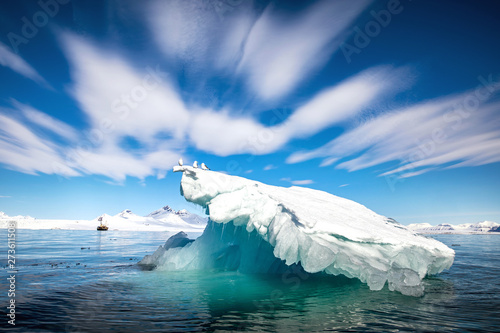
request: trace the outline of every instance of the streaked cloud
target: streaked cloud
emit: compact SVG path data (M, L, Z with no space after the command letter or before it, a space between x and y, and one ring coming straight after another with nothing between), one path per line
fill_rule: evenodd
M17 101L10 101L19 114L0 112L0 162L15 170L35 174L39 172L67 176L94 174L106 176L119 183L130 176L142 179L151 175L161 179L189 146L219 156L242 154L261 155L270 154L285 148L293 140L304 140L334 126L349 126L366 118L374 106L413 84L410 68L385 65L368 68L314 93L300 105L295 106L288 118L276 125L265 125L250 113L224 106L217 109L187 101L169 74L157 63L142 68L129 60L120 49L104 48L90 40L59 30L60 41L70 65L70 94L77 102L87 121L87 127L80 131L40 110ZM176 58L196 67L224 70L235 80L243 80L251 91L263 102L277 100L291 93L329 59L342 41L345 30L367 6L368 1L339 2L319 1L287 18L271 5L260 12L253 10L250 2L235 8L231 15L222 17L210 3L175 1L148 3L150 16L148 23L156 43L168 59ZM483 98L469 115L464 104L472 91L432 100L394 110L377 109L370 118L319 148L294 153L287 158L287 163L296 163L320 157L322 167L329 166L354 171L392 162L393 166L378 173L382 176L413 177L433 170L500 162L500 127L494 115L500 105ZM44 80L23 60L0 44L0 63L33 80ZM296 185L312 184L312 180L285 180ZM491 96L489 87L482 88Z
M266 165L263 169L265 171L271 170L273 169L277 169L278 167L272 164L270 164Z
M45 138L26 126L22 121L18 120L13 117L0 113L0 162L8 168L30 174L36 174L40 172L47 174L56 174L64 176L78 176L81 174L72 168L67 166L62 155L63 153L60 147L49 139Z
M158 46L167 56L176 58L186 62L190 70L198 71L202 68L216 68L224 70L236 78L241 78L247 83L248 89L263 100L274 100L285 96L294 90L312 74L324 65L342 42L345 31L357 16L366 8L370 1L360 0L346 2L320 1L284 20L284 14L271 4L263 10L256 10L251 0L237 4L229 13L224 13L210 2L176 1L156 1L151 4L148 13L150 29Z
M282 178L279 180L288 182L294 185L306 185L313 184L314 182L314 181L309 179L305 180L293 180L290 178Z
M244 44L243 53L238 69L247 76L249 86L263 99L276 99L284 96L292 91L312 73L325 64L343 40L342 33L362 11L368 5L369 1L351 1L347 2L321 1L304 10L299 16L286 21L280 19L280 13L271 5L266 8L252 27Z
M494 92L500 89L499 84L489 86L480 86L476 89L452 96L443 97L381 114L365 122L317 149L295 153L288 157L287 163L295 163L316 158L323 158L322 166L338 162L336 168L354 171L392 162L397 165L379 175L403 178L413 177L437 169L476 166L500 161L500 121L497 116L500 106L499 102L488 101Z
M273 126L265 126L249 116L236 116L227 110L217 111L205 109L201 111L193 110L188 134L193 144L199 149L221 156L247 153L257 155L269 154L280 149L292 139L305 138L315 134L334 125L357 116L384 96L400 89L402 85L402 78L408 72L408 68L394 68L387 65L366 70L331 87L326 88L315 95L308 101L294 111L283 123Z
M168 80L168 76L159 69L138 71L116 54L106 54L88 42L71 35L64 35L63 40L73 65L72 75L75 82L73 92L81 107L90 117L92 125L97 131L104 121L113 123L113 130L103 136L103 140L116 143L124 136L133 137L143 144L152 148L160 142L156 138L161 132L172 138L170 147L180 147L187 142L201 150L221 156L247 153L260 155L275 152L292 139L309 136L358 114L366 107L389 91L400 85L401 77L407 70L388 67L378 67L365 71L334 86L324 89L295 111L284 123L269 127L264 126L249 115L241 116L235 115L229 110L218 111L194 106L187 106ZM144 89L144 81L151 81L152 89Z
M187 105L169 80L169 76L157 64L138 69L117 53L106 51L89 41L69 33L62 33L60 39L69 60L72 83L70 91L88 120L88 128L78 133L74 128L40 111L16 101L11 102L23 114L29 127L19 123L24 132L31 132L24 138L18 137L14 140L15 133L8 133L13 141L4 140L4 154L0 161L19 171L33 173L59 173L66 176L89 174L103 175L119 182L130 176L142 178L149 176L163 177L182 155L186 146L193 146L200 150L220 156L248 153L256 155L268 154L279 150L291 140L297 138L305 138L336 124L359 115L366 107L400 85L401 77L406 70L386 66L369 69L321 91L295 110L287 120L276 126L265 126L249 115L237 115L229 110L215 110L193 105ZM33 153L41 151L48 156L43 159L55 161L59 168L49 168L26 157ZM11 143L17 140L31 141L24 145L27 150L26 155ZM65 145L47 134L52 133L66 140ZM18 154L11 159L7 152ZM127 147L127 142L133 142L133 148ZM44 147L37 146L36 142L44 143ZM41 138L39 133L46 133Z
M78 141L79 134L75 129L63 122L50 116L47 114L35 109L32 107L19 102L15 100L11 100L14 107L22 112L26 120L38 126L58 135L62 138L66 139L72 142Z
M116 53L103 51L97 46L86 40L71 34L64 34L61 38L71 64L71 74L73 81L72 94L79 103L81 108L90 118L91 125L102 132L107 132L103 139L111 141L120 136L131 134L144 142L153 142L156 134L163 131L167 132L175 139L181 139L184 134L189 123L189 113L184 104L168 81L168 75L156 64L141 69L137 69ZM103 129L112 125L112 128Z
M7 46L0 42L0 65L4 66L9 68L15 72L29 79L30 79L43 86L49 86L43 77L30 65L22 58L18 55L12 52Z

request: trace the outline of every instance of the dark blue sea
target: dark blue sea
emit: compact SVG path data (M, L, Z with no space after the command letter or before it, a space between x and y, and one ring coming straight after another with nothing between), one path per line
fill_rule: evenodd
M385 288L381 291L370 291L368 287L355 279L317 275L306 275L292 271L279 276L245 275L234 272L209 271L201 272L167 272L142 270L136 263L145 255L153 252L172 234L148 232L35 230L16 230L15 297L7 296L11 286L9 280L7 229L2 229L0 247L3 274L0 285L0 302L3 310L1 332L186 332L209 331L315 332L324 331L349 332L500 332L500 235L446 235L432 236L456 250L455 263L449 271L425 279L425 296L417 298L402 295ZM15 298L15 326L8 323L9 301Z

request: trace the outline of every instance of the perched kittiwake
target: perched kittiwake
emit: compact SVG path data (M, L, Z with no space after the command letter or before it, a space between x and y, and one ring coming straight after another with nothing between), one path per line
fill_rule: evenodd
M179 166L183 166L183 160L181 157L178 162Z
M196 161L194 161L193 166L194 168L198 168L198 162Z
M203 163L201 163L201 168L204 170L210 170L210 168L209 168Z

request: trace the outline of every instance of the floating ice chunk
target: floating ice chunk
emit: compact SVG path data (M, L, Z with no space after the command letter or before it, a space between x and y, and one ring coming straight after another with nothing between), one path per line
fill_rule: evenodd
M323 272L335 275L341 274L351 278L358 278L374 290L380 290L387 283L389 289L399 291L404 294L418 296L423 294L422 280L426 275L439 273L453 264L454 251L436 240L418 235L393 220L377 214L358 203L320 191L298 187L285 188L272 186L242 178L185 166L176 166L173 170L183 172L181 192L187 200L207 208L210 220L202 236L195 241L180 248L167 249L151 260L160 268L180 270L195 269L235 269L245 272L278 273L293 265L309 273Z
M166 252L167 250L175 248L180 248L184 247L194 241L194 240L189 239L187 234L182 231L172 236L167 240L163 246L159 246L157 250L151 255L146 255L138 264L146 267L153 268L157 266L160 259Z
M182 231L170 237L166 242L163 247L166 251L167 250L171 248L183 247L195 240L193 240L189 239L187 234Z

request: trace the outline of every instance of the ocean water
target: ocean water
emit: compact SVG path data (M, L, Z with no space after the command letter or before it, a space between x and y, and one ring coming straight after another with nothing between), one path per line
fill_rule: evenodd
M169 272L141 270L136 264L145 254L150 254L169 237L169 233L107 231L16 230L16 326L9 325L7 315L2 316L2 331L15 332L181 332L214 331L314 332L323 331L354 332L500 332L500 235L446 235L432 236L456 250L456 261L450 270L436 276L425 279L426 294L418 299L387 290L373 291L356 279L318 275L304 275L292 271L279 276L246 275L235 272L208 271L204 272ZM3 275L0 285L0 300L4 315L8 304L7 230L2 229L0 247Z

